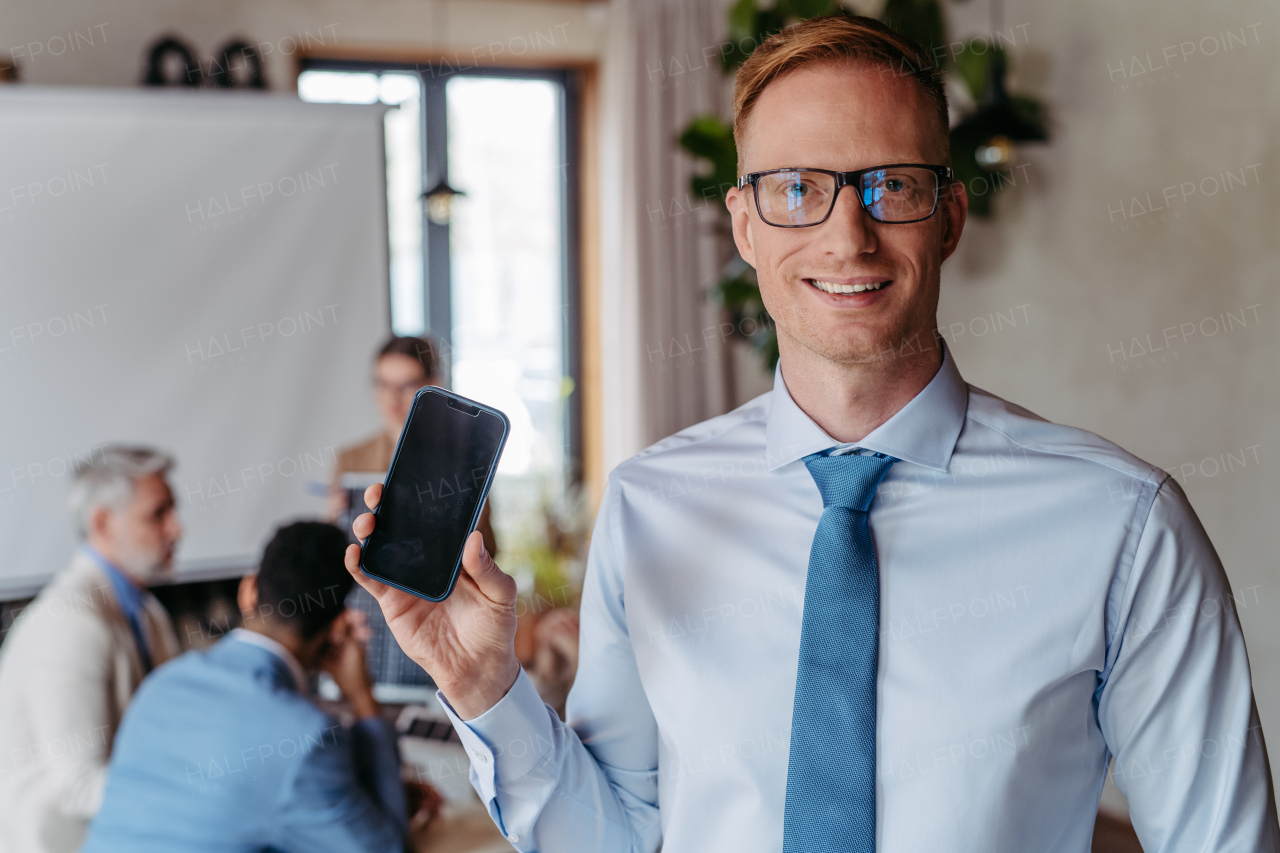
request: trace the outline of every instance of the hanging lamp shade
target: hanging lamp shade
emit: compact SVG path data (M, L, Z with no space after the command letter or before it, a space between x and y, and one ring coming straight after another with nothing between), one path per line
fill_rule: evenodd
M422 194L421 198L425 201L429 220L438 225L447 225L451 218L453 202L458 196L465 197L466 193L450 186L443 178L434 186Z
M959 124L952 132L953 140L971 141L974 147L976 160L982 168L992 171L1006 167L1012 159L1013 147L1016 143L1046 141L1048 137L1042 125L1029 119L1020 112L1005 88L1005 58L1002 51L993 52L987 71L984 95L976 111Z

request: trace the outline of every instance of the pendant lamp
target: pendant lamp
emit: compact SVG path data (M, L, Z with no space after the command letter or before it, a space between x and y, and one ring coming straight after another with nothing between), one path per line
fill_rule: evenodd
M443 178L433 187L422 194L421 198L425 201L428 217L432 223L439 225L448 225L451 219L453 202L458 197L465 197L466 193L451 187Z

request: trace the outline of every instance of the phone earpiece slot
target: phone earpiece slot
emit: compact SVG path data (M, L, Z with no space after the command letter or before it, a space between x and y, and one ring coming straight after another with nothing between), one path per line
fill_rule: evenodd
M464 413L475 418L481 411L477 408L453 399L449 399L448 402L449 407Z

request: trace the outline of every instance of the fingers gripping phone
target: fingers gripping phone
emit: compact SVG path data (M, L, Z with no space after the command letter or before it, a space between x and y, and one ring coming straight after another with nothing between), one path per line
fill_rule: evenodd
M460 571L464 544L476 525L510 429L508 418L500 411L430 385L417 392L400 436L376 513L376 528L362 544L360 568L370 577L430 601L443 601L452 591Z

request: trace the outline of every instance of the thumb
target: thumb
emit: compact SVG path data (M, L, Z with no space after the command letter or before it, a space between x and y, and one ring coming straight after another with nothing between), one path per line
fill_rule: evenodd
M484 547L481 534L478 530L471 533L464 548L462 563L463 569L474 582L483 594L495 603L506 606L515 602L517 589L514 579L503 572Z
M366 575L359 565L361 553L359 545L352 544L347 547L344 557L345 566L356 582L381 603L382 596L392 588Z

